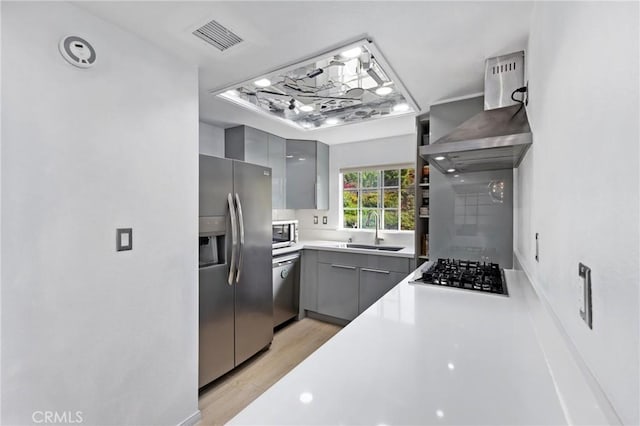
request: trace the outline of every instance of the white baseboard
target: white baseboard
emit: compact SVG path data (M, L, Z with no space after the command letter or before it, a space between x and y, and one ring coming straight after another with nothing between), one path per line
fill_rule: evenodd
M178 426L194 426L201 420L202 416L200 410L198 410L177 425Z
M514 269L519 269L530 284L530 292L527 296L527 302L529 306L529 314L540 345L543 351L559 397L569 424L576 425L588 424L593 425L622 425L622 422L597 380L588 367L555 313L541 288L521 261L523 257L518 251L514 249Z

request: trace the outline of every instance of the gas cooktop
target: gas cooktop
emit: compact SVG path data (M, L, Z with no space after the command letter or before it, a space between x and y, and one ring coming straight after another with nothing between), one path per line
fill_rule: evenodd
M437 285L504 295L508 295L506 285L502 271L498 264L475 261L450 259L444 259L440 258L435 262L413 282Z

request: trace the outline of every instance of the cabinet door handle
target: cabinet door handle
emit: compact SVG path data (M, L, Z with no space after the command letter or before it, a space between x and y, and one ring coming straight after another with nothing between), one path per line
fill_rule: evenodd
M377 273L386 274L390 274L390 271L379 270L366 268L361 268L362 271Z
M341 265L331 264L331 267L343 269L355 270L356 268L357 267Z

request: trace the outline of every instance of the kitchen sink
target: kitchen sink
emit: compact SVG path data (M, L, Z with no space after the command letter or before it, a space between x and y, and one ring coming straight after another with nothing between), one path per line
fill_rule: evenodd
M348 248L366 249L370 250L391 251L395 252L401 250L405 247L399 246L387 246L371 245L363 244L349 243L345 245Z

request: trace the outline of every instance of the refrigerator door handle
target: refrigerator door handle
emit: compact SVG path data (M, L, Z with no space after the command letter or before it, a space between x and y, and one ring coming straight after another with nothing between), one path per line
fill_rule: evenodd
M238 261L237 270L236 283L238 283L242 269L243 261L244 253L243 255L244 249L244 221L241 202L238 193L236 193L235 196L236 197L239 227L239 257Z
M230 270L229 268L228 284L231 285L233 284L233 280L236 273L236 254L238 242L237 237L237 227L235 207L231 193L228 193L228 202L231 221L232 246L231 253Z

